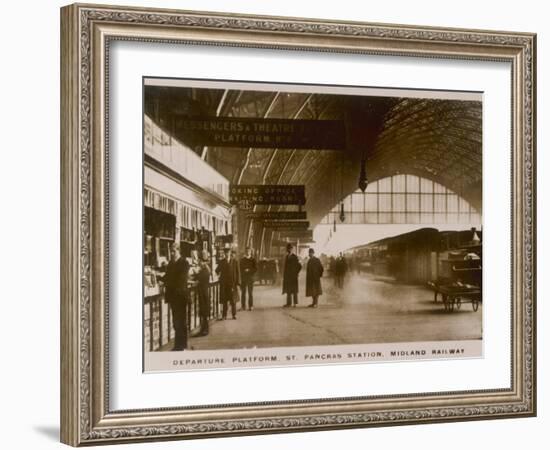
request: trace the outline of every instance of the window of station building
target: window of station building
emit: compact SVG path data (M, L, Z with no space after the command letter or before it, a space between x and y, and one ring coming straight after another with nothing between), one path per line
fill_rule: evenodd
M481 222L480 214L470 203L455 192L434 181L409 174L399 174L370 183L364 193L359 190L355 191L343 200L345 217L344 223L353 224L468 224ZM336 205L323 219L320 223L325 224L341 223L340 214L340 205Z
M176 219L174 215L149 207L144 207L144 246L145 260L147 265L155 266L160 266L163 262L167 262L170 258L170 245L174 242L175 238Z

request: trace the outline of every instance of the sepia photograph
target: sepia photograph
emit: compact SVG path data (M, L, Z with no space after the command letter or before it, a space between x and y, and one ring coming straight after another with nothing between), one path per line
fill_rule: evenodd
M482 357L482 94L478 92L429 91L342 86L301 85L157 78L143 78L143 342L145 371L369 362L399 360Z
M388 8L398 16L341 8L335 14L304 8L294 14L247 11L222 12L104 5L74 4L61 8L60 27L60 215L60 361L60 441L73 446L211 438L242 437L265 440L268 434L301 433L308 436L323 431L408 425L428 447L439 427L444 442L450 427L478 427L537 415L537 188L537 35L528 23L508 23L490 14L459 13L430 19L429 8Z

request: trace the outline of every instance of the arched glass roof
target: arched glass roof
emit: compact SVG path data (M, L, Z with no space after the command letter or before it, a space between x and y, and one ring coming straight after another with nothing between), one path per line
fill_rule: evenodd
M479 212L459 194L434 181L414 175L399 174L370 183L364 193L358 190L349 195L337 205L321 220L321 224L388 224L462 224L481 223L481 218Z
M461 222L482 212L482 102L478 100L457 100L428 96L424 98L402 97L389 97L342 95L319 93L226 89L176 88L145 86L145 112L159 126L188 146L233 184L287 184L304 185L307 199L305 207L312 227L320 223L334 205L357 190L360 162L366 158L367 173L371 186L382 186L388 178L395 182L407 174L425 185L443 192L424 192L421 188L414 192L379 191L376 220L383 224L392 221L416 223L433 223L441 220ZM175 118L183 115L193 117L229 117L240 118L329 120L344 121L364 131L363 138L349 146L346 151L294 149L286 148L207 147L188 142L185 133L173 125ZM268 249L275 233L264 229L260 223L247 223L243 220L239 226L247 230L247 236L254 235L254 247ZM255 212L289 210L286 206L255 207ZM351 220L374 220L372 214L360 219L354 216ZM447 202L444 212L438 202L444 198ZM352 195L350 201L361 202L360 198ZM371 201L368 195L362 200ZM412 209L417 202L418 209Z

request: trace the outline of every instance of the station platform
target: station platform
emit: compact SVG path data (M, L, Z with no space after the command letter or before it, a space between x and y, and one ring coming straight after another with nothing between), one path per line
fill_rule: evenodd
M423 286L400 284L389 278L383 278L368 274L352 274L347 276L342 290L336 287L332 278L322 278L324 294L319 298L319 307L308 308L312 298L305 298L305 274L301 274L300 281L299 303L297 307L283 308L287 297L282 294L280 285L255 285L254 290L254 309L250 311L238 310L236 320L210 321L210 335L202 337L190 337L189 349L233 349L352 344L477 339L482 338L482 306L476 313L466 305L458 311L446 312L441 302L434 303L433 291ZM166 351L172 349L173 343L169 342L159 350Z

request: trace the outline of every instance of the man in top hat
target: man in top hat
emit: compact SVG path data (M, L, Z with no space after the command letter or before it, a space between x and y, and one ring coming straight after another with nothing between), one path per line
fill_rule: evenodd
M287 243L287 253L284 264L282 293L287 295L286 303L283 307L297 306L298 302L298 275L302 267L297 257L294 253L294 247L291 243Z
M257 264L250 247L246 247L246 251L245 256L241 258L240 263L241 283L241 305L243 310L247 309L246 297L248 293L248 309L250 312L253 308L253 294L254 280L257 269Z
M207 258L201 258L199 265L199 269L196 275L197 285L197 290L199 302L200 332L199 330L198 336L205 336L209 334L210 302L209 288L210 284L211 272L209 267Z
M224 257L220 260L216 269L216 273L219 275L220 297L220 302L222 305L222 319L225 320L227 318L228 304L231 305L232 318L236 320L236 299L238 295L238 287L241 282L240 270L235 251L231 251L228 248L224 250Z

